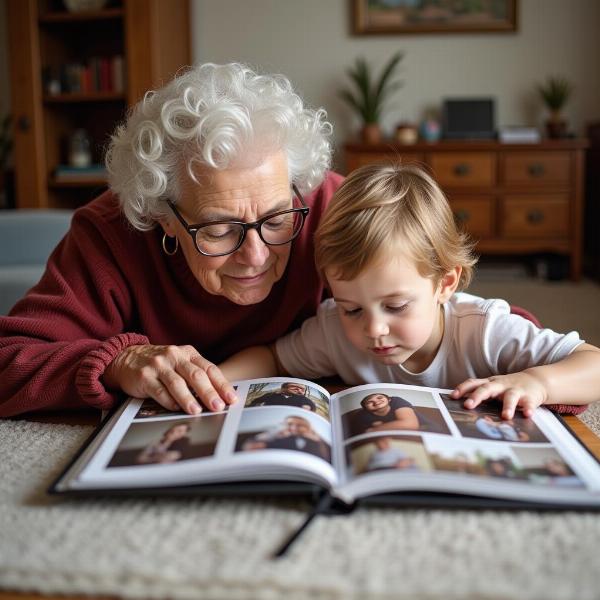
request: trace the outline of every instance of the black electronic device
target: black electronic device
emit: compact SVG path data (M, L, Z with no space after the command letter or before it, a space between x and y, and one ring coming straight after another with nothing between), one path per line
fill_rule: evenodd
M467 99L445 99L443 106L443 137L447 139L492 139L496 138L495 125L495 107L493 98L471 98Z

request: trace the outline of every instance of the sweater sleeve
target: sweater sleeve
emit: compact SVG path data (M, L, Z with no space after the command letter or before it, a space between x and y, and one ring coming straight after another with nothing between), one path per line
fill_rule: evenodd
M91 406L102 409L109 409L118 397L105 390L100 379L105 368L120 351L131 345L148 343L147 336L125 332L132 322L133 306L127 283L112 250L122 242L111 238L110 223L97 223L93 213L82 209L75 214L69 231L49 258L46 270L39 283L18 302L7 316L0 317L0 418L35 410Z

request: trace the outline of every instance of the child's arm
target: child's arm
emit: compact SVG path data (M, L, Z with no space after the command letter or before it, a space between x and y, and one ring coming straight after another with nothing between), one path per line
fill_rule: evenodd
M457 399L467 395L464 405L468 409L475 408L483 401L494 398L500 398L503 402L502 418L507 419L513 418L516 408L520 407L525 417L530 417L538 406L545 404L566 404L577 405L588 404L600 399L600 348L584 343L579 346L568 356L562 360L552 364L532 367L520 372L480 379L469 379L458 385L452 393L452 397Z
M233 355L218 365L225 377L230 381L264 377L268 377L280 375L284 376L288 374L278 361L274 346L254 346L241 351Z

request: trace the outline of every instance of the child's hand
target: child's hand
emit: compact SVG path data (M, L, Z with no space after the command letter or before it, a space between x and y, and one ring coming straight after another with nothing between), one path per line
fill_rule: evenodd
M467 396L463 407L473 409L484 401L495 398L501 399L503 403L502 419L513 419L517 407L519 407L525 417L531 417L536 409L547 401L548 393L542 382L532 375L524 371L512 374L496 376L480 379L471 378L463 382L456 387L451 396L456 399Z

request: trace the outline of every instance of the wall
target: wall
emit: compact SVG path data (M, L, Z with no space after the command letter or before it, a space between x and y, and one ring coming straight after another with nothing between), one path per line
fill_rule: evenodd
M579 134L587 122L600 119L600 35L600 2L596 0L519 0L518 31L513 34L470 34L353 37L349 34L350 0L191 0L194 61L226 62L236 60L248 62L264 70L281 72L290 77L309 105L326 107L335 128L335 138L340 142L356 131L357 123L335 93L345 82L344 69L359 55L364 55L376 66L381 66L394 51L401 48L405 53L401 75L405 83L384 123L389 132L399 120L419 120L425 107L439 105L441 97L455 95L492 95L497 98L497 124L539 124L544 116L535 92L535 84L551 73L567 75L576 85L576 93L565 112ZM0 115L9 110L10 104L7 57L6 0L0 0Z
M339 144L356 130L359 126L335 92L346 83L344 69L359 55L365 55L375 66L380 67L398 48L405 52L401 73L404 85L383 124L390 133L399 120L419 121L426 107L438 106L443 96L495 96L497 103L497 125L525 124L540 125L545 116L534 86L549 74L565 75L576 85L576 91L565 113L578 133L582 133L586 123L593 119L600 119L600 35L600 2L596 0L518 0L518 32L501 34L430 34L414 36L350 36L350 0L250 0L192 0L192 21L193 55L196 62L211 61L215 62L244 61L268 71L281 72L288 76L309 104L326 108L335 128L335 137Z

